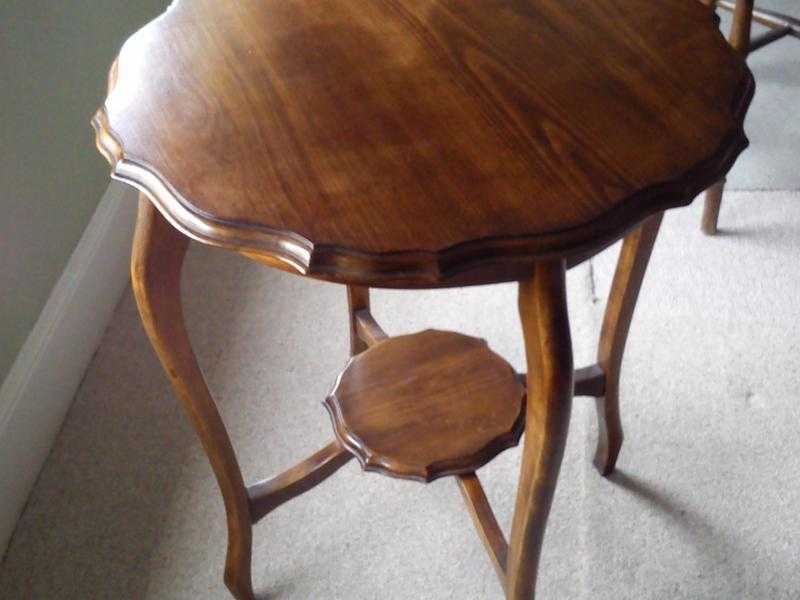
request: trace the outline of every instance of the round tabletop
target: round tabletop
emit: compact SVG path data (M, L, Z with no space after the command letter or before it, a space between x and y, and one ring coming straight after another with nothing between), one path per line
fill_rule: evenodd
M203 242L224 246L302 274L344 282L391 286L418 287L510 280L539 257L575 255L608 245L650 214L686 203L727 172L747 143L741 126L754 88L752 73L719 33L712 11L696 0L472 0L178 0L161 16L127 40L111 72L108 98L94 120L99 146L113 166L113 176L141 188L175 227Z

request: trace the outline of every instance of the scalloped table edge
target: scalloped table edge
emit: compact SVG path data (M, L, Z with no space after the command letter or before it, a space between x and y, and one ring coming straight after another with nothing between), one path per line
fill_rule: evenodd
M573 228L541 235L477 239L436 251L408 251L379 254L315 243L293 232L217 220L197 210L151 166L127 156L119 139L110 126L104 105L92 119L97 147L112 166L111 177L131 185L147 195L169 222L186 235L200 242L234 250L249 257L297 274L344 283L383 287L423 288L469 285L514 280L530 270L532 262L538 257L577 255L604 248L651 214L690 204L698 194L725 176L741 153L749 144L743 128L745 115L755 92L755 82L751 71L746 67L732 106L733 126L712 156L672 179L642 189L596 219ZM492 277L481 276L491 271Z

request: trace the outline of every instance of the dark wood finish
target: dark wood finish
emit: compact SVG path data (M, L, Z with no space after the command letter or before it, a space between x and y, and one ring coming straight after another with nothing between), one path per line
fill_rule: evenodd
M576 369L573 376L574 386L573 396L581 396L598 397L603 395L605 390L605 374L602 369L598 364L588 366ZM527 378L526 374L519 374L518 377L522 385L527 387Z
M750 49L750 37L754 0L736 0L733 21L730 36L730 43L733 49L743 57L746 57ZM706 191L703 215L701 222L701 230L708 235L715 235L718 229L718 222L725 182L725 178L721 179Z
M189 240L168 224L148 200L142 196L140 200L131 267L132 285L145 329L177 396L196 432L211 464L223 497L227 517L228 533L228 547L225 568L225 583L238 600L253 600L251 573L252 528L247 493L235 453L222 420L205 382L193 351L185 328L180 296L180 272Z
M596 399L599 425L598 444L594 460L595 467L605 476L613 472L623 441L623 431L621 423L619 404L619 383L623 354L638 296L660 226L663 214L658 214L649 218L624 240L612 284L601 330L598 352L598 363L605 375L604 394Z
M508 546L503 533L492 510L479 479L475 473L466 473L456 478L470 516L491 560L502 587L505 589L506 583L506 569Z
M602 396L605 392L605 381L606 377L604 371L598 364L574 370L574 385L573 396L586 396L597 397Z
M751 38L748 50L748 55L770 44L796 32L791 25L785 25L782 27L769 30Z
M485 341L456 333L428 330L420 333L389 338L351 359L325 403L331 417L337 437L341 444L354 453L365 470L376 471L395 477L426 481L449 475L475 471L502 451L517 444L524 426L523 403L525 393L510 365L489 349Z
M247 490L253 524L260 520L279 506L317 486L332 475L353 458L352 454L346 450L335 440L313 455L287 471L277 476L249 486Z
M113 176L143 188L174 225L193 238L233 249L305 275L370 286L419 287L513 280L530 271L534 257L583 252L613 240L647 215L684 203L724 175L747 143L741 127L754 82L742 58L731 53L704 7L695 1L597 0L576 5L558 0L501 0L465 3L458 0L371 1L177 0L164 15L127 40L116 62L106 103L94 120L99 146L113 165Z
M573 358L566 301L565 278L565 261L538 262L533 277L519 284L519 309L524 337L530 386L526 406L526 432L523 449L521 472L511 532L507 566L507 600L529 600L533 598L542 543L566 441L572 402L573 380Z

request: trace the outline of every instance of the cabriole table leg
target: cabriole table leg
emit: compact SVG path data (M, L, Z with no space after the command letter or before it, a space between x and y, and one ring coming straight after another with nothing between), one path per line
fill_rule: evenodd
M189 240L170 225L145 197L141 196L131 266L133 287L143 324L176 394L180 400L197 434L210 461L224 499L228 529L228 545L225 569L225 583L237 600L254 600L251 578L252 527L247 493L235 453L225 427L203 377L190 343L185 327L180 298L180 273Z
M596 399L599 427L597 448L593 463L603 476L613 473L623 441L619 404L619 384L622 359L633 315L643 280L664 213L658 213L645 221L624 239L616 268L601 330L598 352L598 363L605 375L604 395Z
M529 382L526 415L526 429L520 478L512 526L507 569L507 600L531 600L534 592L539 558L545 530L564 450L571 411L573 384L573 361L565 291L565 261L556 261L537 263L533 278L519 283L519 309L525 342Z

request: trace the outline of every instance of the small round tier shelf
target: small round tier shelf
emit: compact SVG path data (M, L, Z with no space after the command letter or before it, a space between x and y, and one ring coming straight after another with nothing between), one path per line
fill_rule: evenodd
M340 376L333 391L325 401L339 442L356 456L365 470L376 471L395 477L429 482L440 477L475 471L504 450L517 444L524 428L524 389L512 367L503 359L489 349L485 340L450 332L428 330L416 334L393 337L380 342L352 359Z

